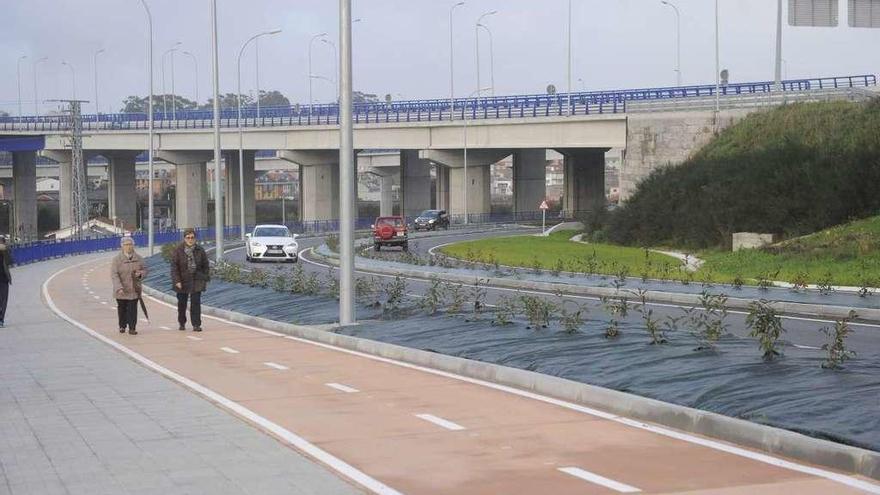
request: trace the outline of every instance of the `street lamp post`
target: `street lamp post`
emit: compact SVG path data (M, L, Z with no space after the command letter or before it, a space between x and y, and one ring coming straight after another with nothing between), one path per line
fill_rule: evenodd
M495 95L494 68L494 55L493 38L491 30L487 26L483 24L478 24L478 27L481 27L485 30L489 37L490 55L490 79L491 93L494 98Z
M95 92L95 99L96 119L100 112L99 106L98 91L98 80L97 57L98 55L105 52L105 49L98 49L94 54L93 61L94 70Z
M219 55L217 25L217 0L211 0L212 61L213 97L214 160L215 170L214 176L215 226L215 258L219 263L223 258L223 236L224 232L222 210L222 200L220 170L221 157L220 126Z
M354 284L354 226L356 195L356 180L353 135L352 49L352 31L351 0L339 0L339 41L341 57L337 79L340 83L339 106L340 130L340 175L339 184L340 206L340 290L339 321L341 325L350 325L355 323Z
M37 74L37 65L48 60L48 57L43 57L38 59L33 62L33 78L34 98L35 116L40 114L38 109L39 103L38 91Z
M167 114L167 92L165 84L166 79L165 74L165 62L166 56L170 53L172 53L172 94L173 92L173 52L177 50L179 46L183 43L179 41L174 43L171 48L165 51L162 56L161 71L162 82L163 98L163 120ZM172 98L172 105L174 104L173 97Z
M676 71L676 84L679 88L682 84L681 69L681 42L680 19L680 12L676 5L667 0L661 0L661 4L668 6L674 10L676 21Z
M777 14L776 37L775 68L775 82L777 87L781 90L782 76L782 46L783 24L782 18L783 14L783 7L782 0L777 0Z
M195 99L196 105L198 108L199 96L199 78L198 63L197 59L195 55L188 51L183 51L182 53L187 56L191 57L194 63L195 73Z
M334 78L334 83L335 87L337 104L338 104L339 96L338 70L338 58L336 46L332 41L322 38L321 41L331 47L333 51L334 69L334 74L336 75Z
M245 239L246 224L245 219L244 190L243 138L243 133L241 109L241 59L245 49L251 41L255 41L260 37L280 33L282 29L275 29L259 33L249 38L243 45L239 53L237 63L237 73L238 87L237 102L237 122L239 138L239 162L240 216L240 226L241 240Z
M567 103L566 114L570 116L571 110L571 90L572 68L572 0L568 1L567 49Z
M20 120L23 115L22 105L21 86L21 61L27 58L27 55L23 55L18 58L17 63L17 76L18 98L18 114Z
M465 5L465 1L460 1L452 6L450 9L449 21L450 39L450 53L449 57L450 63L450 120L454 120L454 83L453 72L454 68L453 49L453 15L455 8Z
M72 83L72 99L76 101L76 82L75 71L74 67L70 64L63 60L62 59L61 64L66 66L70 69L71 73Z
M479 38L479 27L483 18L496 14L497 14L497 10L486 12L480 15L477 20L475 26L475 30L476 66L477 88L477 97L479 97L480 90L481 86L480 77L480 61Z
M720 52L719 29L719 0L715 0L715 74L716 78L715 93L715 116L716 126L718 123L718 115L720 108Z
M154 243L153 210L154 206L153 201L153 155L154 141L153 137L154 133L153 88L153 34L151 13L147 5L145 0L140 0L147 16L149 37L148 48L148 77L149 83L148 106L148 211L149 220L148 225L148 252L151 256L154 251Z
M312 70L312 49L313 43L316 39L325 37L328 34L324 33L320 33L313 36L310 40L308 50L308 72L309 94L309 100L310 108L309 112L311 115L311 108L313 104L313 100L312 81L313 77Z

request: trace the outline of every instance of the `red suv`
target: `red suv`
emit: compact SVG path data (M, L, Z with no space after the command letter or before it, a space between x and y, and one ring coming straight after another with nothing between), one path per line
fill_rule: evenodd
M375 251L380 251L382 246L401 246L403 251L408 251L408 230L405 222L403 216L388 216L377 218L372 226Z

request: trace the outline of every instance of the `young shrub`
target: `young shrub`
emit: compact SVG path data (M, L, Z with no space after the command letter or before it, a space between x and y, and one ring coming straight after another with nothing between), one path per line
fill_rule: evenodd
M697 314L697 330L696 335L700 344L696 350L715 350L717 341L726 333L728 325L725 321L728 315L728 309L726 303L728 298L725 294L713 295L705 291L701 295L700 300L703 311Z
M373 295L376 291L376 283L374 278L360 277L356 277L355 282L355 293L357 298L367 298Z
M272 277L271 284L272 289L279 292L284 292L288 290L288 278L282 273L280 273Z
M753 301L749 306L749 312L746 318L747 327L751 330L749 336L758 338L759 345L764 359L769 361L780 355L778 341L781 335L785 330L782 325L781 318L777 315L775 310L768 300Z
M432 276L430 280L430 285L426 291L423 298L420 301L420 306L430 315L435 315L439 308L443 306L445 302L445 293L442 280L441 282L436 276Z
M291 292L299 294L305 292L305 282L306 276L301 264L297 264L297 266L293 269L291 273L290 288Z
M317 295L320 291L321 285L319 277L317 273L310 273L305 276L303 280L302 293L308 295Z
M469 289L469 297L471 301L472 311L472 321L480 320L479 319L485 305L485 298L487 293L486 289L481 285L486 281L476 277L474 283Z
M821 295L829 295L835 291L834 287L832 282L833 276L830 271L825 273L821 279L817 283L817 289Z
M648 307L647 302L647 295L648 291L644 289L640 289L635 293L639 300L634 309L642 316L643 322L651 340L652 345L664 344L668 342L664 334L659 318L654 317L654 310Z
M532 266L533 272L536 276L541 274L543 269L543 265L540 259L536 256L534 256L532 262Z
M174 250L178 247L178 243L167 243L162 245L161 250L161 255L164 260L169 263L171 262Z
M269 283L269 277L266 271L259 268L252 268L245 281L249 285L255 287L267 287Z
M398 275L384 287L386 296L385 306L384 308L385 312L394 312L399 310L402 304L406 294L406 281Z
M797 292L806 290L808 283L808 274L804 271L800 271L796 273L791 282L792 286L791 290Z
M579 332L584 323L584 316L588 310L586 306L580 305L572 301L562 299L558 305L561 313L560 320L560 325L565 333L572 334ZM574 306L573 310L568 309L569 306Z
M855 312L851 310L848 316L836 321L833 332L826 327L820 329L828 338L828 342L822 346L822 350L828 351L828 356L821 366L822 368L835 370L843 368L843 363L857 355L854 351L848 350L846 346L846 339L852 331L850 323L859 316Z
M545 299L541 297L530 295L520 295L520 302L529 324L526 328L533 329L539 329L548 327L552 316L553 304Z
M458 314L462 312L466 298L462 284L452 283L450 282L445 284L445 291L448 296L449 303L448 310L448 314Z
M340 281L335 275L332 268L328 267L325 281L329 294L334 298L338 300L340 291Z
M339 244L339 238L338 234L332 233L326 236L325 242L330 250L333 252L338 252Z
M605 329L604 336L609 339L618 337L620 333L620 322L628 316L629 307L627 297L616 298L604 297L601 300L605 311L611 317Z
M559 277L561 274L565 269L564 261L560 258L558 258L555 264L554 264L551 272L554 277Z
M513 297L504 295L498 298L493 313L492 325L501 326L505 326L511 324L515 317L518 308L517 307L516 301Z
M758 280L758 285L759 289L765 291L772 287L773 287L773 282L778 276L780 270L776 270L775 272L766 272L759 275Z
M736 290L741 290L744 284L744 279L742 275L742 274L737 273L739 274L736 274L732 282L733 288Z

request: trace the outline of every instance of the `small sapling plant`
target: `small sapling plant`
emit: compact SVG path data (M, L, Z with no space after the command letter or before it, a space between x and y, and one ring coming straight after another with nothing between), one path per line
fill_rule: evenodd
M780 316L779 317L769 301L763 299L758 301L753 301L749 306L749 312L746 318L746 322L747 326L750 330L750 336L758 339L760 349L765 360L770 361L781 354L779 350L779 339L784 330Z
M828 342L823 345L822 350L828 351L828 356L822 364L822 368L829 369L841 369L846 361L853 358L857 353L846 348L846 339L852 331L850 323L859 316L852 309L847 316L835 322L834 330L830 330L826 327L820 329L828 338Z

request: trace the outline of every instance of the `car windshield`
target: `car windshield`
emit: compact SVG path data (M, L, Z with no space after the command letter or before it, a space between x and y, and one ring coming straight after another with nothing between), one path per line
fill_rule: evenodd
M434 218L438 217L438 211L434 210L424 210L420 215L421 217L426 218Z
M255 229L253 236L256 237L291 237L290 233L288 229L284 227L259 227Z
M376 223L377 226L382 225L387 225L395 227L402 227L404 222L399 218L379 218Z

